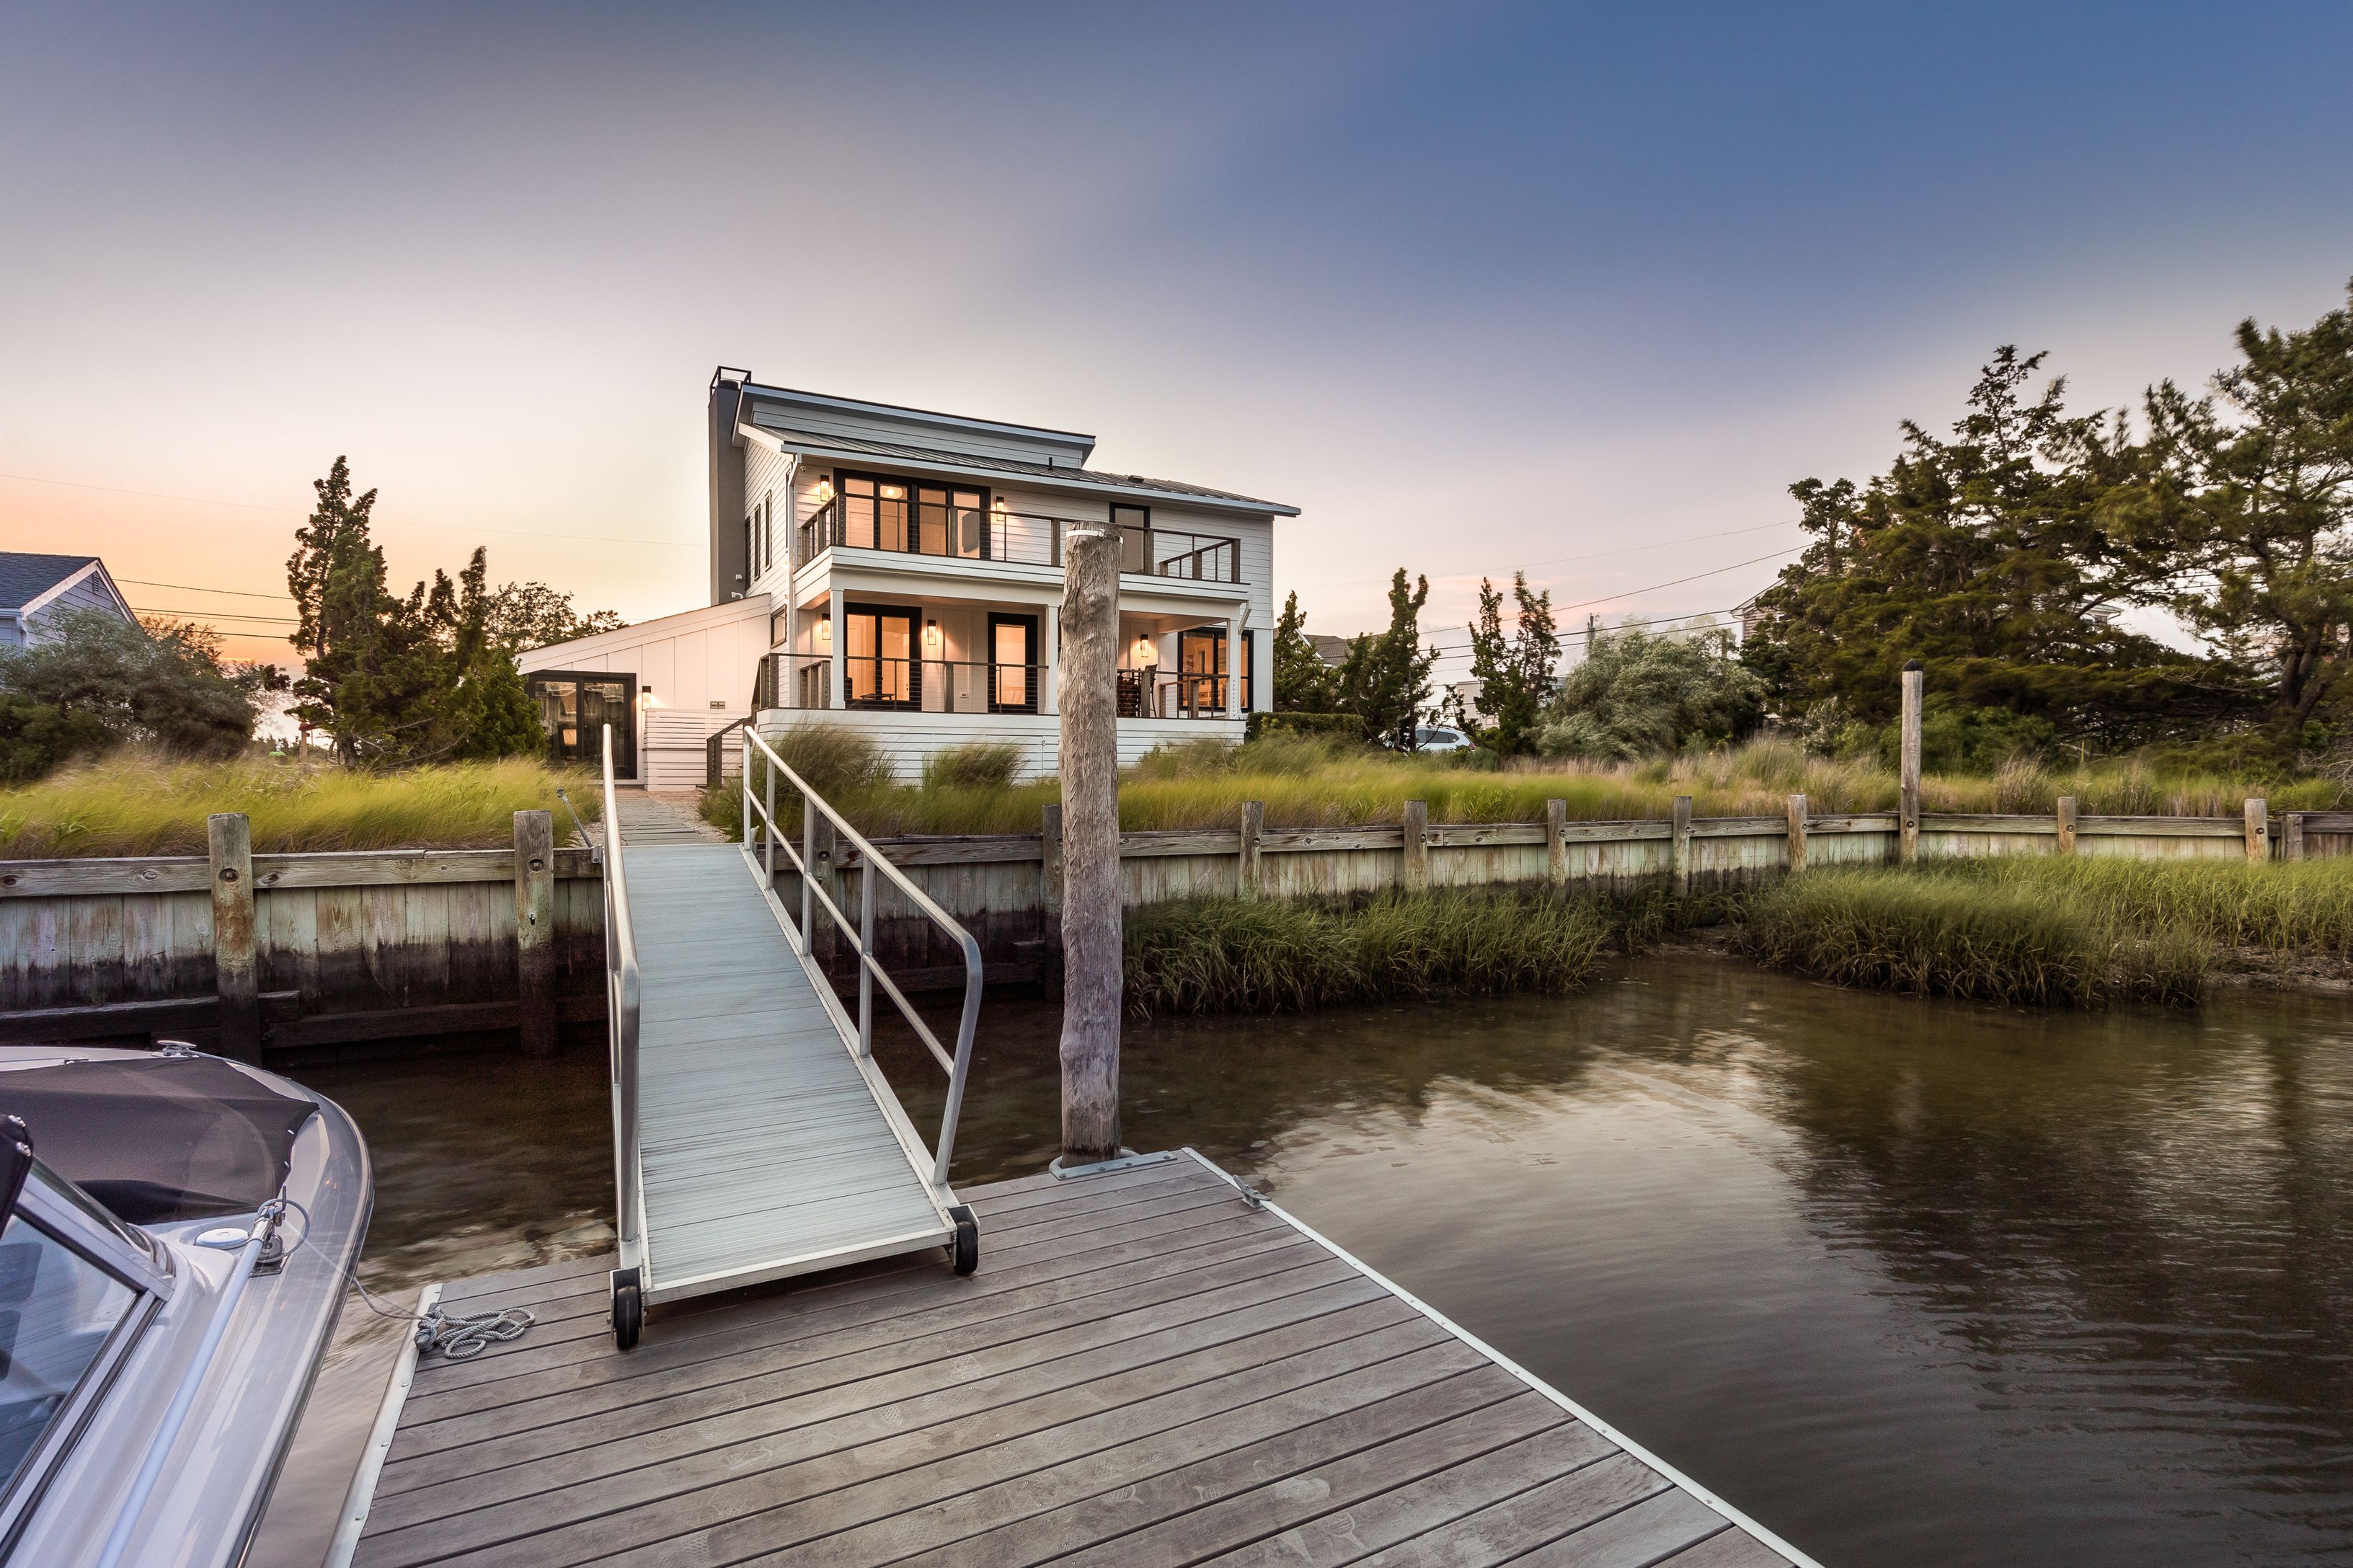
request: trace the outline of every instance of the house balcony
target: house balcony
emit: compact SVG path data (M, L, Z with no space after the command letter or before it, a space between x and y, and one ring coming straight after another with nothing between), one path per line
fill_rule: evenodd
M836 548L877 551L940 562L996 563L1060 569L1064 534L1071 527L1104 528L1106 523L989 508L899 503L847 510L844 497L834 496L800 525L795 563L800 566ZM1123 544L1122 574L1203 584L1239 584L1242 582L1240 540L1164 527L1117 525Z
M1052 714L1051 669L1044 665L947 659L844 656L839 665L847 693L842 709L885 713L921 714ZM1231 721L1228 676L1145 668L1117 669L1115 711L1121 720ZM834 710L835 659L828 654L777 654L769 662L774 677L764 671L756 703L761 708Z

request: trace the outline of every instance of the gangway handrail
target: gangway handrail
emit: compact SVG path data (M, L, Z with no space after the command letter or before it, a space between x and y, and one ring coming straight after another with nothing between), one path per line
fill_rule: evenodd
M615 1121L616 1201L620 1273L633 1276L643 1263L642 1198L639 1142L639 1024L640 973L630 914L616 795L613 726L603 725L602 758L603 829L602 853L609 1058Z
M743 729L743 841L749 851L754 814L761 823L765 876L773 887L776 849L781 844L790 867L801 876L802 909L797 931L787 917L784 923L797 952L810 953L816 906L821 904L859 957L858 1055L871 1057L873 984L877 981L949 1077L949 1088L936 1146L933 1185L945 1188L969 1070L983 984L983 960L977 940L873 846L786 763L753 727ZM948 1053L872 954L875 879L869 868L876 868L908 898L910 902L956 942L964 958L966 977L955 1051ZM808 870L815 855L814 825L820 812L861 856L860 902L857 931ZM776 821L775 785L780 774L803 795L802 847L797 853ZM754 747L766 759L765 799L754 799L752 785Z

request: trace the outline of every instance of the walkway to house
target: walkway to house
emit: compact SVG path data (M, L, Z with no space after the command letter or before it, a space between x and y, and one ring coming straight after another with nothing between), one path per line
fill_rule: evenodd
M699 794L688 791L631 789L616 790L616 799L624 843L632 848L644 845L728 842L725 835L699 816Z
M1012 1568L1027 1564L1579 1564L1590 1568L1758 1568L1800 1561L1411 1300L1187 1152L1066 1182L1041 1175L966 1191L983 1232L982 1272L958 1279L936 1254L908 1256L658 1311L635 1352L617 1353L606 1328L606 1258L464 1282L443 1298L458 1312L528 1306L538 1326L470 1362L427 1361L415 1374L355 1559L362 1567L616 1563L712 1568L753 1562Z

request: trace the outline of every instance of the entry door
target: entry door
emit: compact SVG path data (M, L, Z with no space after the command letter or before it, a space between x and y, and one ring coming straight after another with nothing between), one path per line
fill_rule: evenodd
M923 671L915 657L916 613L912 610L870 605L845 605L846 639L844 658L849 701L851 706L911 708L920 706Z
M1179 637L1179 664L1181 678L1180 707L1190 712L1223 712L1226 706L1225 677L1228 673L1227 641L1220 629L1203 628L1185 631Z
M633 675L594 672L543 671L528 674L525 685L538 704L543 727L548 737L551 762L601 768L603 726L609 722L615 730L615 769L617 779L637 777L637 745L634 724L636 679Z
M988 616L990 670L990 710L1008 712L1034 712L1038 710L1039 622L1035 616L993 614Z

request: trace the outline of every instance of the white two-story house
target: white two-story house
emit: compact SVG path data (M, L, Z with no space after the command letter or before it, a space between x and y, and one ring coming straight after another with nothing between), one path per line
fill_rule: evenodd
M1115 525L1124 538L1117 731L1123 763L1166 742L1206 736L1240 741L1249 711L1271 706L1273 520L1297 509L1212 489L1091 468L1094 440L1085 435L770 387L723 368L710 386L711 602L707 607L525 655L560 754L593 755L583 713L628 711L643 719L636 744L648 783L682 784L701 779L702 735L745 719L765 732L808 721L854 725L874 736L902 778L914 778L930 753L977 740L1017 746L1025 775L1057 768L1056 693L1063 532L1074 522Z

